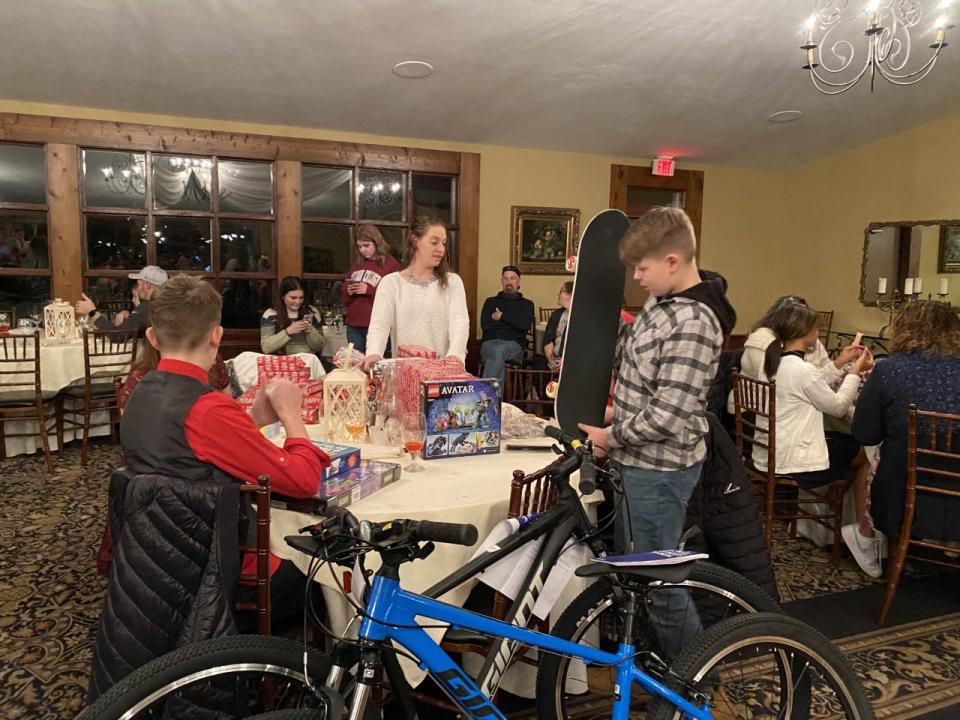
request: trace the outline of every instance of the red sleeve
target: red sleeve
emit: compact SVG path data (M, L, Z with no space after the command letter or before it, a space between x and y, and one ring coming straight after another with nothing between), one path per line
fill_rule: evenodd
M212 464L233 477L245 482L255 482L258 476L265 474L271 478L271 489L281 494L297 498L313 497L319 489L321 470L329 465L329 457L307 439L288 439L282 448L276 446L263 436L243 409L235 402L221 393L215 392L202 396L191 409L185 421L185 434L188 443L198 459Z

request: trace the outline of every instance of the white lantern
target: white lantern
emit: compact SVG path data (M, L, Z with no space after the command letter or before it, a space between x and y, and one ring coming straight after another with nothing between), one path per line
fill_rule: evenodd
M52 302L44 307L44 334L47 341L54 342L66 342L75 336L76 325L74 307L69 303L57 298Z
M328 442L360 442L365 430L368 377L356 367L350 367L350 359L352 355L352 344L344 354L346 367L336 369L326 375L323 380L324 402L324 427Z

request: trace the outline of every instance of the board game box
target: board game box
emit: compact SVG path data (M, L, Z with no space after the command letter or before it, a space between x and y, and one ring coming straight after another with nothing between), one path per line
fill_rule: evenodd
M309 499L294 499L281 496L273 496L270 503L273 507L311 513L320 511L322 507L345 507L398 480L401 474L400 464L368 460L362 460L354 467L322 481L317 496Z
M329 467L322 470L321 475L321 480L324 481L330 478L357 467L361 461L359 448L318 441L313 441L313 444L327 454L331 458L331 463Z
M498 379L463 379L458 380L421 381L421 406L426 423L426 440L422 455L425 460L452 457L500 453L501 406Z

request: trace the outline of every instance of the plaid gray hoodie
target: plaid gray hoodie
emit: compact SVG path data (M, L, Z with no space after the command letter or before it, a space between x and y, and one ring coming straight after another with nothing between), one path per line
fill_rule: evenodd
M708 388L716 372L724 335L731 330L735 321L735 313L723 294L725 282L718 278L703 282L683 293L667 296L644 309L632 324L622 327L617 350L618 375L614 393L614 413L612 426L607 430L612 459L624 465L659 470L681 470L703 460L706 454L705 437L709 429L705 414Z

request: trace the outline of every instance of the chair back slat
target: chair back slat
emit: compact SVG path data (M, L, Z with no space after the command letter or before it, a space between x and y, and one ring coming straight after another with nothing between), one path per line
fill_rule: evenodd
M89 388L93 381L111 381L128 375L136 359L138 344L136 331L115 330L109 331L93 331L85 330L83 336L85 381Z
M7 336L0 338L0 389L5 392L23 392L35 389L37 399L41 398L41 374L39 333L35 332L28 335Z
M533 406L534 411L553 408L554 400L546 395L547 384L552 380L557 380L559 375L558 371L534 369L512 365L507 365L505 371L505 380L503 392L503 401L520 406Z
M558 496L556 490L547 480L547 470L545 468L528 475L521 470L515 470L513 474L508 512L508 519L543 512L555 504Z
M553 313L560 308L550 307L545 307L539 306L539 321L544 322L548 321Z

